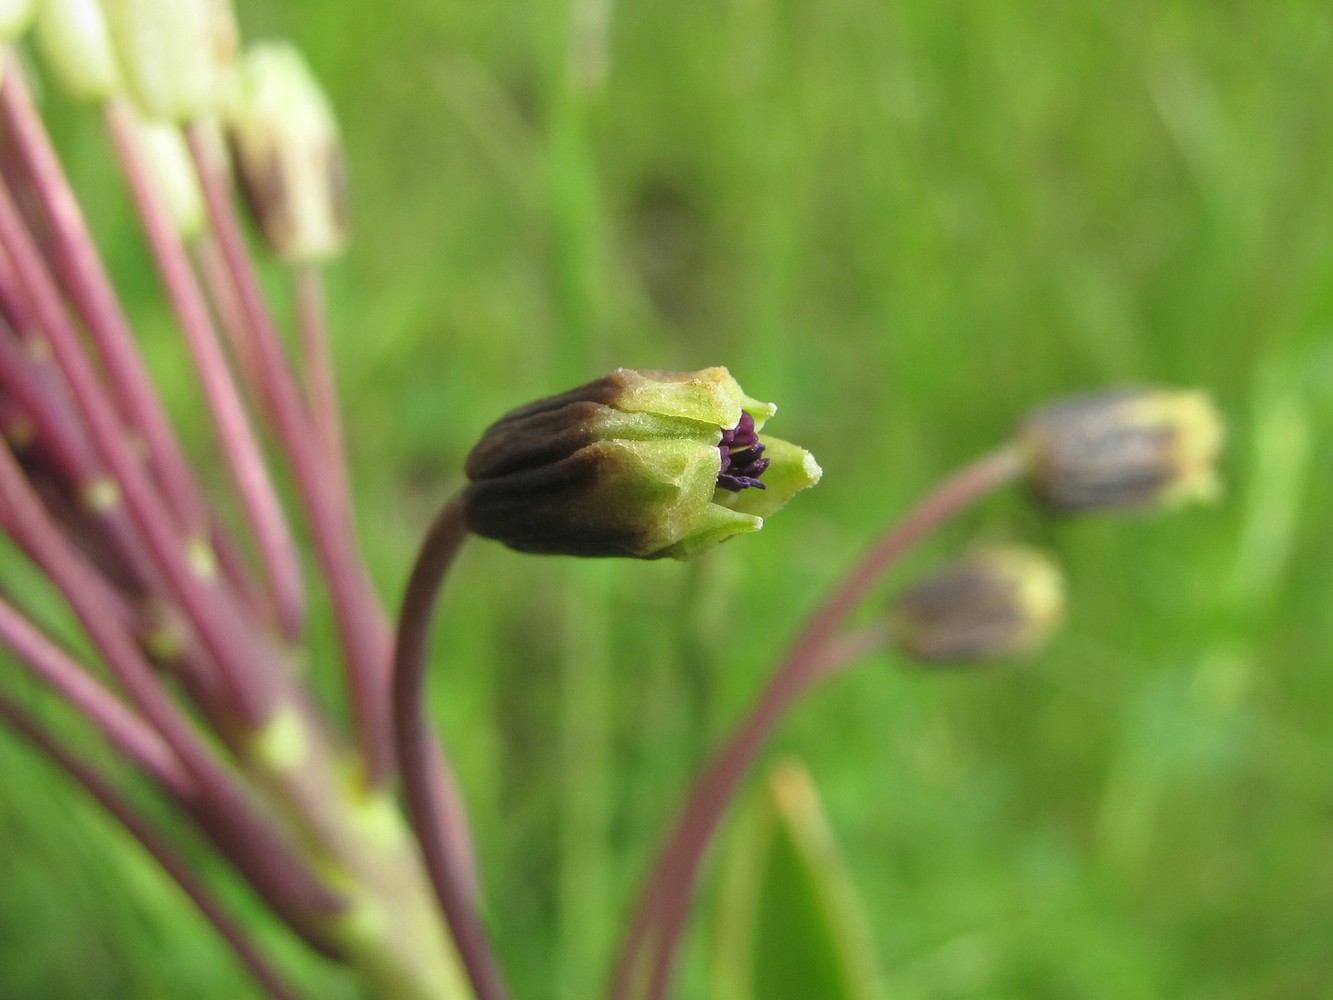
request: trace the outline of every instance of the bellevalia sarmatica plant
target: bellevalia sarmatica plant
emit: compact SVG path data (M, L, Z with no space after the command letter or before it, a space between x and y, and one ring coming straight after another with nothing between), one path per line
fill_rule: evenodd
M0 29L7 40L0 86L0 528L63 598L96 656L82 659L38 626L21 593L0 595L0 638L9 671L25 670L87 724L87 745L54 734L13 685L0 684L0 718L113 816L186 892L271 997L298 995L262 947L172 844L176 828L152 823L135 804L146 791L162 797L311 949L350 968L369 997L496 1000L508 994L478 906L475 860L448 758L422 711L429 631L436 596L459 547L473 534L534 554L687 560L751 531L822 475L812 455L767 433L776 408L747 395L724 367L688 373L624 369L511 411L486 430L466 461L467 484L430 526L393 629L357 552L319 271L342 248L346 226L341 155L334 115L297 52L278 42L243 48L226 0L0 0ZM799 629L750 713L698 778L646 879L607 975L610 996L665 998L705 852L742 779L786 709L816 683L888 643L925 662L1018 654L1035 646L1061 616L1060 576L1047 557L1012 546L975 551L908 591L872 626L848 622L900 555L933 527L1001 486L1024 480L1038 503L1058 512L1156 508L1211 494L1221 424L1202 394L1132 386L1054 403L1023 420L1009 442L961 469L890 526ZM101 114L170 309L196 368L201 405L216 432L244 532L226 527L167 416L31 94L27 30L47 79ZM334 610L352 732L343 732L291 665L306 636L306 587L293 525L300 521ZM272 257L290 283L299 348L294 364L259 277L255 253ZM270 475L270 460L283 463L297 500L286 510ZM254 214L259 250L241 223L242 203ZM112 754L96 761L95 733Z

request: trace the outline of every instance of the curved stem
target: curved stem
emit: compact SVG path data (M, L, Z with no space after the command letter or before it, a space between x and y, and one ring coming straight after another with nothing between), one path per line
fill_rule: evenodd
M1010 444L963 467L932 491L880 538L803 627L744 722L698 780L666 845L662 849L637 907L617 965L610 995L617 1000L626 1000L642 974L641 958L652 934L656 930L648 994L651 1000L663 1000L668 990L675 956L702 858L746 771L790 704L836 665L837 631L865 595L899 557L933 529L975 501L1014 479L1023 470L1022 454Z
M393 734L411 821L441 908L447 920L478 1000L503 1000L507 995L497 964L470 896L467 877L456 850L451 850L439 773L425 714L424 693L429 640L436 600L446 575L468 532L463 520L461 500L455 498L445 505L426 535L405 592L395 645L392 702Z

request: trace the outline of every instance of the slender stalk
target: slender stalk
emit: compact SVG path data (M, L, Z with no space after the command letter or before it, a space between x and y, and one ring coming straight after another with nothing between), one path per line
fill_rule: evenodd
M7 331L0 330L0 386L20 408L35 429L35 450L59 478L70 509L63 523L90 543L103 546L118 568L119 582L131 593L125 594L109 580L103 582L99 601L115 610L124 627L138 631L154 625L145 609L136 608L131 602L136 598L148 603L166 590L146 553L143 539L128 515L118 489L99 462L79 422L70 411L71 401L64 380L45 357L34 356L33 348L45 340L29 340L26 353ZM225 720L231 713L213 670L193 641L187 638L185 645L171 661L197 706L213 720ZM41 565L35 553L26 549L28 556ZM7 302L0 290L0 309ZM48 507L56 497L47 496Z
M173 222L147 172L134 130L132 111L123 99L114 99L105 108L107 123L165 286L189 346L207 400L264 569L282 633L290 640L299 635L304 621L305 607L300 561L289 528L216 335L207 306Z
M82 786L94 800L128 832L176 883L220 934L255 980L275 1000L298 1000L298 994L287 985L250 938L247 931L222 908L208 887L197 878L189 865L153 828L105 778L63 748L57 740L27 717L18 705L0 695L0 719L48 757L57 767Z
M56 524L50 520L7 446L0 443L0 504L7 512L9 530L38 556L41 565L62 593L107 664L139 712L158 733L196 783L198 792L196 803L220 842L240 847L232 859L249 868L248 875L279 913L296 927L309 927L312 916L336 912L340 901L323 886L277 834L253 810L238 783L203 742L192 723L175 706L129 636L99 599L97 588Z
M321 273L315 264L306 264L297 268L293 277L295 298L302 357L305 364L306 388L315 427L322 440L330 468L330 476L341 495L343 505L350 505L342 422L337 399L336 379L331 355L325 298Z
M26 304L49 341L85 429L106 467L124 496L127 509L169 591L196 630L202 644L216 664L228 696L243 721L256 728L266 720L280 663L217 577L189 559L189 545L173 531L174 520L140 466L122 432L119 418L102 390L98 377L83 351L81 340L63 308L60 296L6 188L0 184L0 240L19 275Z
M817 681L828 674L837 660L837 631L865 595L899 557L933 529L969 505L1014 479L1023 469L1022 455L1014 446L1006 446L965 466L933 490L879 539L806 624L773 674L751 712L694 786L668 842L661 851L635 913L617 965L610 995L616 1000L627 1000L639 979L641 957L655 929L656 933L647 995L652 1000L661 1000L667 995L675 956L702 858L743 777L788 706Z
M320 443L312 428L246 248L223 172L205 123L194 122L185 129L213 229L248 331L248 343L254 349L261 394L278 438L292 464L296 484L309 518L313 540L330 588L347 672L349 691L368 783L378 787L389 775L392 763L387 692L391 637L359 556L351 513L331 481Z
M144 438L153 472L174 513L174 520L196 536L204 533L209 519L206 506L158 400L158 396L134 346L130 328L92 240L76 198L66 182L58 158L31 99L21 64L12 51L6 51L0 88L0 113L14 140L14 146L45 213L68 285L66 291L97 347L121 416Z
M508 995L480 919L470 900L466 877L455 852L449 850L449 834L444 824L440 782L433 769L432 741L425 714L424 694L430 632L436 600L447 573L467 535L460 501L456 498L445 505L427 533L406 587L395 645L392 702L395 745L410 817L441 908L446 918L478 1000L503 1000Z
M137 715L26 619L15 607L0 597L0 641L37 677L98 728L116 751L141 768L161 786L180 798L192 794L193 781L161 738Z
M261 383L257 353L238 296L227 269L227 264L214 236L206 231L195 237L193 255L196 273L200 275L228 340L234 361L239 370L243 387L258 393Z

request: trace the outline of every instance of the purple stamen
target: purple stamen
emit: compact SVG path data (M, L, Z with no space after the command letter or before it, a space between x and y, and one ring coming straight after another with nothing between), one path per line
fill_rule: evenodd
M722 460L717 482L719 488L738 493L747 488L765 489L766 485L759 478L770 464L770 459L760 457L766 448L759 442L753 418L750 414L743 412L736 428L723 430L719 449Z

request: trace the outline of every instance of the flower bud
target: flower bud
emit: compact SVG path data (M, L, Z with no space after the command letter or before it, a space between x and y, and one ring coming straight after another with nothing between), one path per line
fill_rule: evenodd
M43 0L38 12L34 30L36 44L52 76L77 101L102 101L116 93L121 85L121 75L112 46L105 15L98 0Z
M222 74L235 47L236 30L230 0L102 0L112 40L131 92L147 116L175 121L187 121L213 111Z
M11 41L17 38L26 30L32 19L36 9L36 0L0 0L0 40Z
M1014 546L981 549L943 568L898 596L893 608L892 627L899 648L909 657L926 663L975 661L1009 657L1030 652L1041 644L1063 617L1064 593L1062 574L1050 559L1035 550Z
M288 44L269 43L251 48L238 65L225 106L226 127L243 190L268 245L290 263L319 261L336 255L344 245L346 225L346 189L343 153L336 123L327 98L297 50Z
M206 218L205 206L189 151L179 127L161 122L139 119L136 123L135 132L149 177L168 211L181 238L188 241L203 230Z
M747 397L724 367L688 373L620 369L594 382L512 411L487 430L466 461L469 484L462 497L468 528L523 552L642 558L687 558L739 533L759 530L765 517L782 507L795 492L817 483L822 473L812 455L793 445L758 434L777 407Z
M1171 507L1191 501L1213 499L1220 490L1214 467L1223 443L1225 427L1206 393L1146 387L1128 387L1065 398L1034 411L1020 428L1019 439L1028 451L1032 489L1042 502L1058 511L1085 511Z

